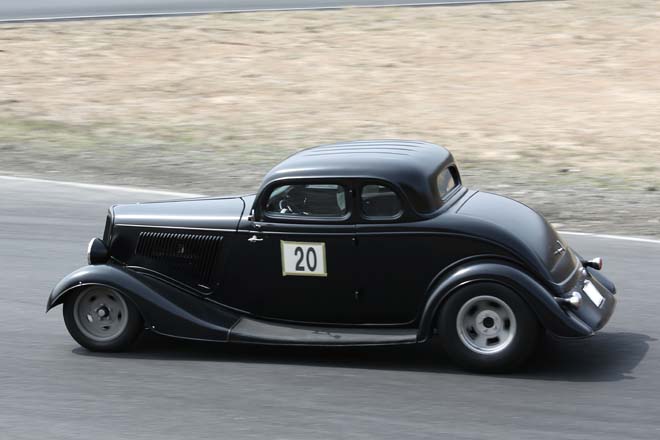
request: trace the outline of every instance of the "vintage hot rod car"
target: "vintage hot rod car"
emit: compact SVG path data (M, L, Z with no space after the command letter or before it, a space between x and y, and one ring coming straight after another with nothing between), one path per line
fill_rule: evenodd
M569 247L542 216L526 206L508 198L463 187L456 163L447 149L424 142L387 140L350 142L309 148L291 156L267 173L257 194L240 197L215 197L113 206L108 213L103 239L93 238L88 247L88 265L70 274L56 285L48 300L47 310L63 302L64 320L73 339L90 350L111 351L126 350L143 330L186 339L241 343L346 346L420 343L439 336L449 356L464 367L486 371L508 370L521 364L536 346L542 331L563 337L589 336L606 324L615 307L615 285L601 274L602 259L585 260Z

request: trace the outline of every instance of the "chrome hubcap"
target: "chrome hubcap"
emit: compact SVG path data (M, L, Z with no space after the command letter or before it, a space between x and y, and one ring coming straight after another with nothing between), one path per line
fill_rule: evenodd
M516 333L516 320L512 309L502 300L494 296L484 295L470 299L459 310L456 323L458 335L462 343L469 349L480 354L493 354L504 350L512 341Z
M98 286L87 289L78 296L74 304L74 315L75 321L80 331L87 337L95 341L100 342L111 340L121 334L127 326L128 310L125 300L116 292L109 288Z

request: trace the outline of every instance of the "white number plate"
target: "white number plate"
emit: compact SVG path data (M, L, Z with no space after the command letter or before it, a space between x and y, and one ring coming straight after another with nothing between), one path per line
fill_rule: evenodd
M597 289L590 281L586 281L583 290L594 304L598 307L600 307L604 301L604 298Z
M327 276L325 253L325 243L281 241L282 272L283 276Z

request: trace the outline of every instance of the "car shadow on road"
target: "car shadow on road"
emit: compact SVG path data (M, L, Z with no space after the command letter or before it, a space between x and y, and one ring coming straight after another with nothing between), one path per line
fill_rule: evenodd
M585 339L561 340L546 338L543 345L532 358L525 370L515 376L551 380L585 382L606 381L616 381L626 379L635 379L634 370L643 361L652 343L658 340L644 334L624 332L604 332Z
M304 365L321 367L371 369L400 371L431 372L466 375L470 374L453 365L437 341L425 344L404 346L339 348L317 347L288 347L213 343L177 340L147 333L141 337L132 352L108 354L90 352L80 347L73 349L73 353L85 356L151 360L249 363L283 365ZM625 379L634 379L634 370L643 360L649 349L650 343L658 340L643 334L619 332L615 333L600 333L591 338L575 340L560 340L545 338L541 347L523 369L513 374L500 375L504 378L586 382L617 381Z

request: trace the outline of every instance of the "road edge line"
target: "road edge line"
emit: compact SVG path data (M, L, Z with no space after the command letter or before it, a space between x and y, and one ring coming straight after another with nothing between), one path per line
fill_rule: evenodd
M345 5L325 6L253 9L249 8L244 9L222 10L215 9L198 11L160 12L151 12L135 13L61 16L0 19L0 24L48 22L93 20L126 19L180 17L215 14L234 13L277 12L317 11L330 10L355 9L386 8L421 7L446 6L467 6L487 4L526 3L557 1L563 0L494 0L490 1L476 0L468 0L463 3L441 1L436 1L408 3L361 5Z
M605 234L591 233L571 231L559 231L557 232L563 235L582 236L615 240L637 242L643 243L656 244L660 245L660 240L656 239L640 237L628 236Z
M56 184L59 185L86 189L90 189L112 191L122 191L136 193L164 195L175 197L193 198L198 197L206 197L206 195L154 189L146 189L138 187L122 186L84 183L68 181L53 180L45 179L0 175L0 180L17 181L22 181L38 183Z

